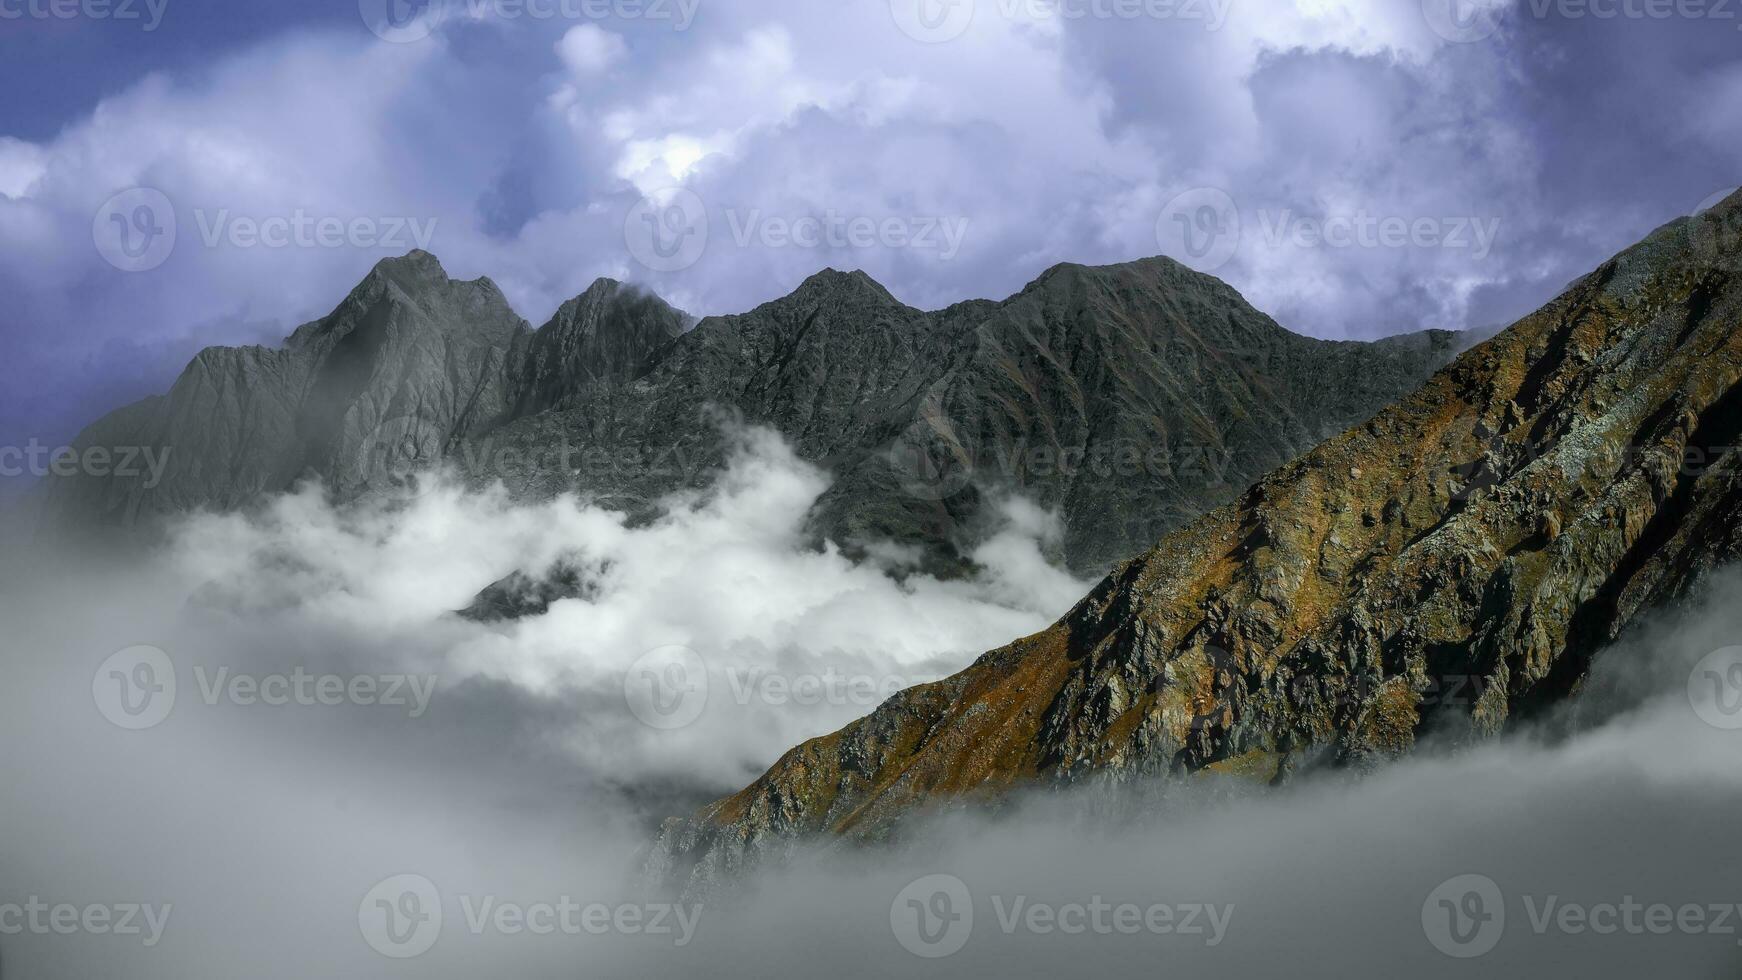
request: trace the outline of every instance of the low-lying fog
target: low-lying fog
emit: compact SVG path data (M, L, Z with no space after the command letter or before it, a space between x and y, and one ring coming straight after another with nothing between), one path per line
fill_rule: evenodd
M1013 499L973 581L945 582L905 572L893 550L862 562L804 549L803 515L828 482L767 433L751 432L715 492L673 502L668 517L644 528L570 499L532 507L440 488L420 497L335 510L314 490L281 499L260 515L191 518L156 555L105 564L12 548L0 569L5 676L0 704L0 976L8 978L842 976L1736 976L1742 956L1742 850L1735 842L1742 778L1742 670L1724 649L1742 642L1742 577L1723 577L1690 607L1668 613L1599 659L1605 697L1580 705L1578 735L1553 740L1524 733L1473 750L1430 752L1367 777L1328 777L1269 792L1194 781L1116 822L1088 817L1087 798L1039 797L989 820L959 815L898 849L827 855L751 881L743 892L673 907L648 898L635 882L636 855L659 821L744 785L792 745L864 715L895 688L936 678L1058 617L1091 586L1046 562L1052 518ZM586 570L587 594L520 623L479 624L454 616L481 588L517 569L540 571L562 556Z

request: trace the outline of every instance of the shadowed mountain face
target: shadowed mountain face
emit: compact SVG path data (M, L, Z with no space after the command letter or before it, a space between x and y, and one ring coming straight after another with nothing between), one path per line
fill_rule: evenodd
M1314 441L1358 422L1415 385L1450 354L1453 336L1439 331L1372 344L1330 343L1291 335L1245 303L1229 286L1163 259L1105 268L1058 266L1005 303L972 302L931 314L903 306L863 273L820 272L791 295L743 315L706 319L633 386L593 386L559 410L516 421L491 436L489 454L524 459L563 444L575 458L610 461L589 488L641 499L715 470L725 460L710 414L725 407L747 420L770 425L837 477L816 514L819 533L838 541L888 540L930 548L964 544L976 537L990 496L1017 488L1065 514L1067 559L1076 568L1105 568L1209 507ZM572 477L558 468L541 467L514 487L538 495L566 489Z
M82 433L75 446L150 446L169 454L163 480L82 477L58 480L51 486L50 513L65 521L129 526L200 507L233 508L317 476L342 499L394 486L410 473L453 456L468 439L522 415L542 410L589 386L623 384L644 372L656 352L683 332L689 319L656 298L605 279L562 307L547 326L532 332L489 279L460 282L449 279L434 256L418 251L379 264L329 316L299 328L281 348L212 348L200 353L166 396L152 398L111 414Z
M115 412L80 435L77 446L159 446L170 454L163 480L67 478L51 487L53 513L81 524L135 524L200 506L236 507L314 475L342 499L395 486L439 461L476 486L500 481L517 494L541 498L576 489L637 513L674 489L704 486L726 459L723 419L769 425L836 478L815 516L817 535L848 544L885 540L913 546L945 569L985 531L992 497L1018 489L1065 516L1065 557L1075 569L1106 570L1314 443L1361 421L1409 390L1451 356L1455 335L1436 331L1369 344L1324 342L1289 334L1223 283L1162 258L1103 268L1059 265L1005 302L974 301L933 313L907 307L862 273L819 272L792 294L743 315L708 318L697 324L651 295L603 279L534 333L514 314L492 282L452 282L427 252L381 263L330 316L297 330L283 350L217 348L201 353L169 394Z
M54 481L51 506L60 516L108 525L133 523L202 506L237 507L264 493L286 489L308 473L322 474L341 492L353 492L375 476L370 458L383 444L414 458L436 458L465 433L504 415L513 402L505 371L513 351L529 331L492 282L451 282L433 257L417 251L403 259L380 264L327 318L299 328L278 351L258 347L206 349L189 365L170 392L117 411L84 431L75 445L157 447L170 454L162 481L153 487L140 479L86 477Z
M1594 655L1647 609L1683 597L1705 572L1742 551L1742 243L1742 193L1701 218L1673 223L1596 271L1542 310L1466 354L1400 403L1265 477L1231 504L1208 513L1120 567L1053 628L987 654L960 675L898 694L861 722L792 750L755 784L686 821L669 823L650 860L653 874L693 887L783 852L811 834L877 839L922 806L996 796L1020 785L1215 770L1274 781L1307 760L1356 764L1406 752L1428 731L1479 738L1572 695Z

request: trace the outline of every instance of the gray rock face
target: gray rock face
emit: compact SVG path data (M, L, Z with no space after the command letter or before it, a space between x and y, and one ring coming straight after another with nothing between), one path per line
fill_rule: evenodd
M1578 282L1548 306L1462 356L1405 399L1262 478L1232 503L1207 513L1120 566L1054 627L986 654L960 675L898 693L861 721L792 749L755 783L688 820L670 821L646 862L649 873L683 888L705 888L745 868L789 854L810 838L879 841L916 811L995 799L1019 788L1217 771L1270 784L1304 764L1370 765L1408 751L1428 732L1466 741L1490 736L1570 698L1585 680L1592 657L1652 608L1684 598L1710 570L1742 556L1742 192L1700 218L1673 223Z
M608 279L599 279L580 296L563 304L550 322L532 337L514 384L519 394L513 411L516 417L532 416L555 407L593 387L629 384L651 370L662 350L691 326L689 318L652 295Z
M201 352L168 393L115 412L81 433L76 446L151 446L169 452L169 465L155 487L141 479L80 477L52 483L50 507L63 520L125 526L200 507L233 508L316 474L342 494L354 493L380 478L390 456L437 459L468 432L505 417L513 402L506 369L517 344L524 344L529 330L490 280L450 281L432 255L415 252L377 266L329 316L295 330L283 349L213 348Z
M685 315L640 292L603 279L560 310L549 324L533 333L488 278L465 283L449 279L433 255L416 251L379 264L329 316L296 329L283 348L209 348L193 361L166 396L151 398L111 414L82 432L75 446L149 446L169 455L162 480L83 476L53 481L47 510L61 524L107 527L136 525L202 507L232 509L310 478L322 479L341 500L391 486L419 468L446 458L471 436L563 399L595 379L610 384L633 376L688 323Z
M704 486L726 459L723 419L769 425L836 478L814 517L818 535L847 544L885 539L917 547L946 570L983 531L995 496L1016 489L1065 515L1065 559L1078 570L1099 570L1143 548L1316 442L1363 420L1416 385L1453 354L1455 335L1434 331L1371 344L1322 342L1288 333L1219 281L1160 258L1101 268L1061 264L1004 302L974 301L931 313L905 306L863 273L820 272L790 295L745 314L690 321L654 296L602 279L535 333L512 313L493 284L450 282L431 255L383 262L329 317L299 329L283 350L217 349L202 353L168 396L120 410L86 431L79 444L172 446L170 474L159 487L121 480L73 479L55 486L55 510L68 517L130 523L199 506L234 507L310 475L324 478L341 499L393 484L421 466L446 460L476 485L498 482L528 498L578 490L636 510L676 488Z

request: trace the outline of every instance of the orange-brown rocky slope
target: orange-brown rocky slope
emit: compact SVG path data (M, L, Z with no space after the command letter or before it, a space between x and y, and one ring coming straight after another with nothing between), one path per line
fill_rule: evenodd
M1735 446L1742 430L1742 193L1702 216L1670 224L1581 280L1544 308L1458 360L1400 403L1304 455L1117 569L1053 628L989 653L955 677L900 693L858 723L793 749L755 783L686 821L670 821L650 854L649 872L689 887L708 883L823 834L875 840L917 808L1096 774L1125 775L1227 769L1272 779L1308 757L1351 763L1403 754L1430 728L1478 738L1572 694L1596 652L1647 609L1683 595L1703 572L1742 550L1742 489Z

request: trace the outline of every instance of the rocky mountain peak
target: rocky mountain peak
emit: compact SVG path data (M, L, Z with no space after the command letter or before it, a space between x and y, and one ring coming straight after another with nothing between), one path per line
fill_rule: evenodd
M550 408L596 384L621 384L636 380L650 370L658 353L687 329L691 319L651 292L607 278L599 278L580 295L565 302L531 340L518 383L521 393L514 412L527 416Z
M1162 255L1106 266L1086 266L1069 262L1053 266L1005 303L1009 309L1039 309L1049 321L1075 320L1092 326L1102 343L1156 345L1178 357L1255 357L1268 361L1291 352L1308 353L1314 342L1288 332L1250 305L1238 292L1217 277L1194 270ZM1117 310L1141 310L1138 317L1110 315ZM1109 329L1133 335L1119 340L1106 337Z
M545 328L563 331L578 330L591 333L619 328L624 325L612 318L611 314L624 311L665 311L681 320L685 316L653 293L611 278L599 277L580 294L562 303Z
M414 302L443 293L460 284L450 278L438 258L431 253L418 248L403 255L384 259L376 264L352 292L351 296L377 298L383 295L392 295ZM495 290L494 283L488 283L488 289ZM483 285L488 280L481 280L478 284Z
M1090 285L1106 289L1139 289L1161 291L1181 290L1231 296L1240 304L1246 302L1231 286L1212 274L1197 271L1164 254L1114 264L1095 266L1066 262L1053 265L1025 287L1023 293L1084 287Z
M785 300L805 304L840 303L904 306L883 286L862 270L844 271L826 268L806 278Z
M616 294L624 288L624 282L608 277L598 277L580 294L569 302L590 301L602 301Z
M377 263L328 316L299 327L286 342L290 348L330 345L365 324L398 332L456 328L463 332L485 331L498 341L525 326L497 285L487 277L469 281L451 280L436 256L419 248L402 256L384 259Z
M386 258L377 263L372 272L395 276L413 277L435 280L446 280L448 277L438 257L432 253L420 248L415 248L401 256Z

